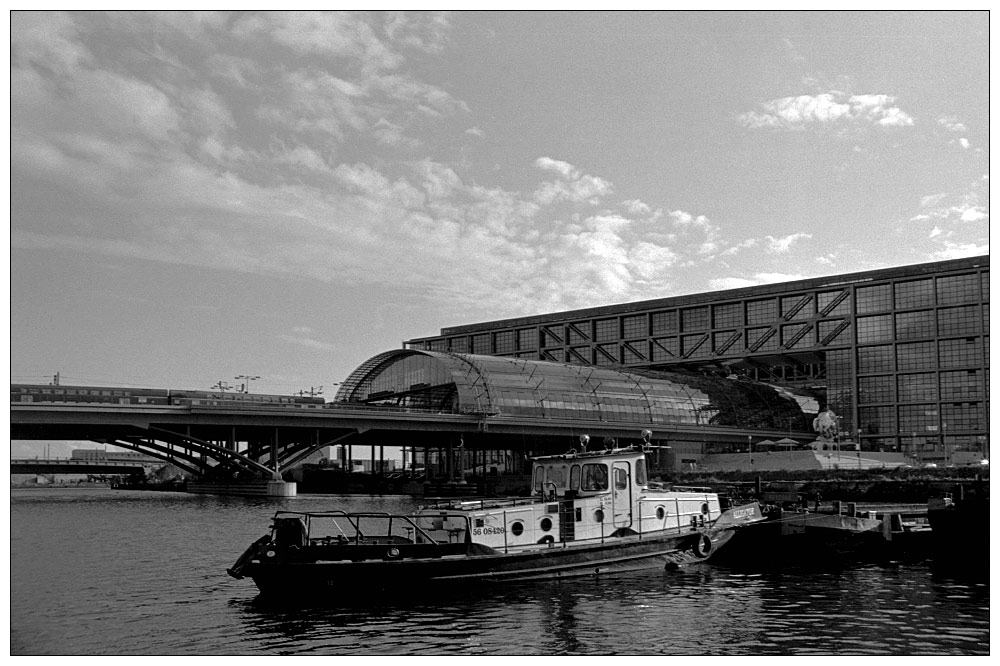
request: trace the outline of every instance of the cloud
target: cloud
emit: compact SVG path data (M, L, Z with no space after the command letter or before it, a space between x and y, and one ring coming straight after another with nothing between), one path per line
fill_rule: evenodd
M774 253L786 253L791 249L792 245L801 240L812 238L812 234L804 233L795 233L784 237L776 238L772 236L767 236L765 240L767 241L767 251Z
M973 242L965 243L958 243L945 240L943 249L937 251L932 254L931 258L935 260L946 260L967 257L980 256L989 254L989 243L982 244Z
M329 343L320 341L312 338L299 335L280 334L276 337L281 340L290 344L303 347L310 349L322 351L331 351L336 349L336 345Z
M769 235L762 238L749 238L744 240L739 243L728 248L720 253L723 256L732 256L746 249L757 247L762 247L764 251L770 254L783 254L789 252L795 244L802 240L812 238L812 234L802 232L798 232L782 237L776 237Z
M958 224L983 222L989 219L988 205L982 201L988 197L987 181L979 181L973 185L969 191L961 195L953 195L942 193L926 196L921 199L919 205L919 212L910 218L910 222L918 222L934 220L939 224L944 223L953 225Z
M127 15L121 24L106 20L98 30L90 14L48 14L12 18L11 251L50 250L313 281L320 287L359 292L385 287L416 307L433 307L444 318L464 318L487 307L498 317L660 297L677 292L679 272L693 265L713 265L726 248L756 246L783 256L809 237L805 234L729 240L717 221L679 204L659 209L633 197L615 201L616 185L585 167L544 155L525 164L526 183L519 189L481 184L460 157L449 159L439 144L432 151L413 137L482 135L470 123L465 102L416 75L407 57L434 52L448 43L447 16L347 15L309 17L263 14L162 18L158 14ZM333 348L305 326L281 335L282 343L326 351Z
M737 121L748 128L794 129L812 125L839 123L865 124L883 127L901 127L914 125L913 118L895 106L895 98L887 95L848 95L834 91L827 93L780 98L762 103L760 110L749 111L739 115Z
M959 122L957 118L948 116L950 117L940 117L937 122L949 131L960 133L963 133L967 131L967 127L963 123Z
M793 281L805 279L807 276L799 274L775 273L758 273L748 278L729 277L710 280L710 285L713 290L719 290L732 289L776 283Z
M540 157L535 162L536 167L543 170L554 172L560 176L559 180L543 182L536 190L534 194L534 199L541 204L549 204L559 201L566 201L572 203L585 203L593 205L600 203L601 198L611 193L613 189L609 182L599 177L584 174L571 164L546 157Z

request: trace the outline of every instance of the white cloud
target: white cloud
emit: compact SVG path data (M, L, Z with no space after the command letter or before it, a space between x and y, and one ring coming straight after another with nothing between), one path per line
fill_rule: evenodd
M780 98L762 103L760 110L746 112L738 116L738 122L750 128L792 129L812 125L843 122L862 123L885 127L914 125L913 118L894 105L896 99L887 95L849 95L835 91L827 93Z
M774 253L786 253L791 249L792 245L801 240L812 238L812 235L807 233L795 233L784 237L776 238L770 235L766 237L767 245L767 251Z
M949 131L963 133L967 131L967 127L963 123L959 122L957 118L948 116L950 117L942 117L938 119L938 123L944 127Z
M539 185L534 194L534 199L541 204L549 204L559 201L566 201L572 203L586 203L592 205L597 205L603 196L610 194L613 190L611 183L599 177L584 174L569 163L545 157L539 157L534 164L540 169L557 173L561 178L557 180L544 182Z
M710 281L711 288L720 290L727 289L731 289L768 284L793 281L805 279L807 276L799 274L775 273L758 273L748 278L727 277L714 279Z
M279 334L278 339L291 344L311 349L323 351L332 351L337 347L333 344L324 342L311 338L298 335Z
M965 243L959 243L948 241L944 241L944 248L932 254L932 259L937 260L944 260L985 255L989 254L989 243L981 244L973 242Z

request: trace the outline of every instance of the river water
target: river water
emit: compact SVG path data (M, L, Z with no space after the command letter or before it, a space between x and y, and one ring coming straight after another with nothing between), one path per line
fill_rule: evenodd
M103 489L11 489L11 655L580 655L989 655L989 576L942 568L930 561L851 565L837 571L808 569L742 570L704 563L674 572L657 571L526 584L474 585L411 598L344 600L335 604L294 607L262 603L251 580L230 579L224 572L253 540L266 533L271 515L278 509L315 510L336 508L396 512L413 508L414 499L397 496L303 496L281 499L219 497Z

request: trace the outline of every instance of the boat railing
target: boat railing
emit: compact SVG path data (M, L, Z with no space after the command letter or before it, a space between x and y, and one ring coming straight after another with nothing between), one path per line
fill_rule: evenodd
M464 500L446 499L439 499L430 504L421 505L421 509L443 509L466 510L489 509L536 504L540 502L539 497L518 497L504 498L488 498Z
M425 516L397 514L385 512L349 512L340 510L317 512L280 511L275 514L272 524L273 538L298 545L343 545L416 543L437 544L467 541L471 535L471 524L468 516L462 513L442 512Z

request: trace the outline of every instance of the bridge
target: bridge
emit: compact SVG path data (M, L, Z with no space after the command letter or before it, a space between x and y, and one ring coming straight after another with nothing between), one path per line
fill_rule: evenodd
M474 453L495 450L556 453L570 449L584 433L599 443L603 437L612 437L623 444L639 441L643 423L477 413L452 413L340 404L282 406L256 405L172 405L16 402L11 404L11 440L88 440L140 452L176 466L199 479L188 490L219 493L289 495L296 491L282 480L282 473L300 464L313 453L330 445L344 445L349 460L351 447L370 447L373 462L376 449L394 445L415 450L438 451L451 464L453 450L461 448ZM670 437L682 437L688 441L745 442L746 432L737 428L696 424L671 424L665 433L661 424L656 439L665 446ZM762 432L762 436L783 434Z
M65 474L86 474L123 475L144 474L158 465L133 461L121 461L105 460L99 461L59 458L47 459L34 458L30 459L10 459L10 474L37 474L42 475Z

